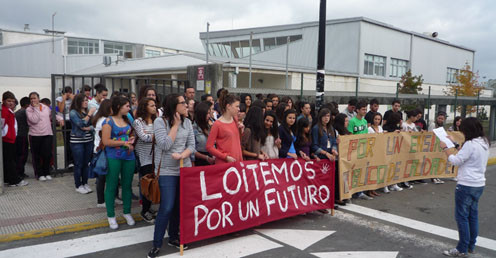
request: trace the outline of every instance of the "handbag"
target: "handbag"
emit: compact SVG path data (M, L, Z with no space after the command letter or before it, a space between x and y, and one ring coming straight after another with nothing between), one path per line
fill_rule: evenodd
M108 171L108 161L106 155L105 148L101 142L100 141L100 146L97 148L99 149L97 153L93 156L90 162L90 174L101 176L106 175Z
M159 179L162 160L162 154L157 171L157 174L153 173L147 174L140 178L140 182L141 192L144 197L150 201L155 204L159 204L161 196L160 197ZM153 138L152 143L152 167L155 167L154 161L155 159L155 138ZM162 153L163 155L163 150Z

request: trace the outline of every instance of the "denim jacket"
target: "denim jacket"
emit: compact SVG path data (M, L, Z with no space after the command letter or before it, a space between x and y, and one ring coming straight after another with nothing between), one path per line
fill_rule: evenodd
M311 133L312 137L312 150L315 154L319 155L323 150L330 153L333 149L337 151L337 142L335 137L332 137L332 135L328 133L324 133L320 138L319 135L319 130L318 125L315 125L312 129ZM330 148L326 147L328 146L328 139L330 142ZM335 129L331 127L331 131Z
M77 137L84 137L88 131L85 131L81 129L84 127L90 127L92 133L94 130L93 126L91 124L91 120L86 121L82 119L82 118L79 113L75 110L71 110L69 114L72 127L71 131L71 135L73 135ZM87 115L84 112L83 115Z

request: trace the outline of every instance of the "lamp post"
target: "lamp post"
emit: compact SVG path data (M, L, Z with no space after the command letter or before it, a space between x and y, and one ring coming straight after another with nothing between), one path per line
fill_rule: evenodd
M52 15L52 53L54 53L54 47L55 49L54 42L55 33L54 26L54 18L57 13L58 12L54 12Z
M325 41L326 33L325 29L326 25L326 0L320 0L319 22L318 45L318 52L317 69L316 92L316 109L319 110L323 103L324 95L325 70Z

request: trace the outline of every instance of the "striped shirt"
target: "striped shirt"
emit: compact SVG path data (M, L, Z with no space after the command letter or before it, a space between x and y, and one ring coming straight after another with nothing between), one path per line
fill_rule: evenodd
M135 149L138 155L141 166L152 164L152 158L151 154L153 134L154 134L153 129L153 124L148 124L141 118L139 118L134 121L133 126L137 137L137 141Z
M75 144L80 143L84 143L93 142L93 133L89 131L87 131L83 137L79 137L72 134L70 136L70 143L74 143Z

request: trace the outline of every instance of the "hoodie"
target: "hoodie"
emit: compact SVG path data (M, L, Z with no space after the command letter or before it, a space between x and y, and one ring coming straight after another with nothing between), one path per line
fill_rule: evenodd
M489 153L489 148L488 144L482 137L478 137L464 143L460 151L455 155L449 155L448 160L453 164L459 166L457 178L458 184L471 187L480 187L485 186L485 174Z

